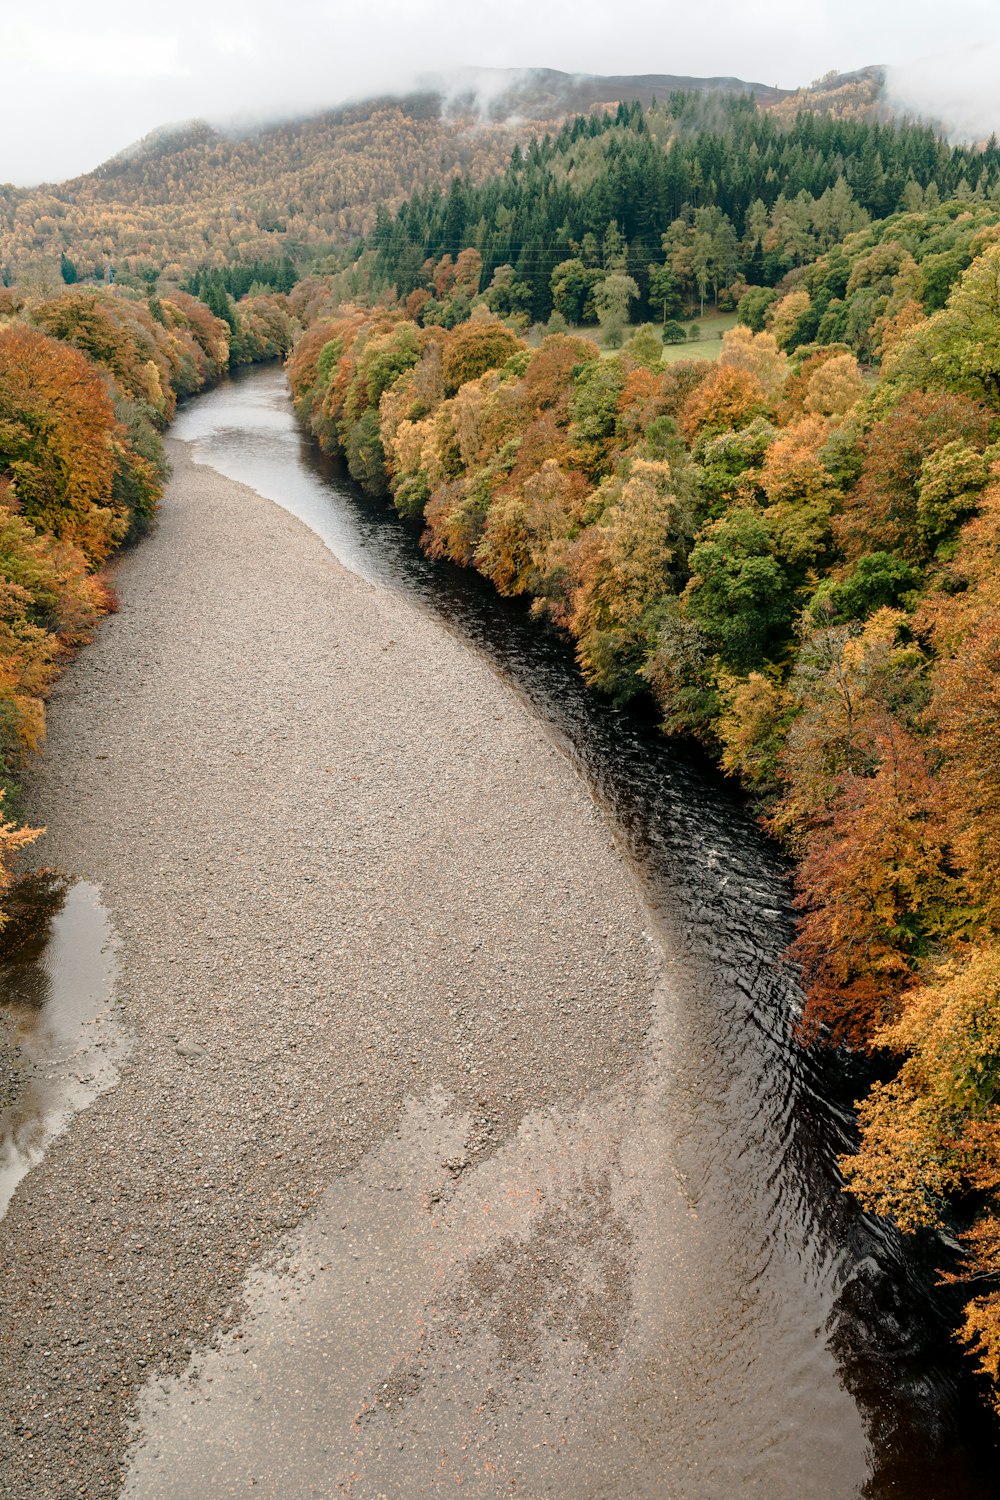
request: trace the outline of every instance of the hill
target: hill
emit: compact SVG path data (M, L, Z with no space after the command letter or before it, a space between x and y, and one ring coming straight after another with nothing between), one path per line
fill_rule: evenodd
M0 281L33 280L49 291L65 276L141 282L155 274L176 284L201 266L273 261L288 254L300 267L371 230L379 202L394 210L412 193L460 175L477 184L504 167L513 148L567 118L622 101L651 102L677 93L753 96L759 107L789 118L812 101L825 113L862 115L878 108L882 76L877 68L793 93L734 78L699 79L665 74L584 77L540 69L458 73L431 80L421 93L370 100L302 119L227 130L200 121L159 130L91 172L62 184L29 189L0 187Z
M639 102L645 107L676 92L716 93L752 95L764 106L771 106L790 96L793 91L733 77L699 77L672 74L608 75L571 74L551 69L466 69L426 80L428 91L441 97L446 110L455 107L500 121L519 116L535 122L548 121L623 102Z

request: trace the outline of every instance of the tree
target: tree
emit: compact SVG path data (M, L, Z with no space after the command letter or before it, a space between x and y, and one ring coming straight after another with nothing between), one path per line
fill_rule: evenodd
M804 402L804 410L825 416L843 417L865 394L864 382L856 360L851 354L843 353L823 361L810 375Z
M930 392L906 393L881 421L876 422L864 439L862 467L858 483L848 495L842 516L837 519L837 535L848 559L852 561L873 550L894 552L914 561L928 554L927 535L918 523L919 488L926 460L956 441L981 452L988 438L989 418L984 408L960 394ZM945 466L939 462L926 471L927 501L924 508L928 526L938 525L930 519L940 504L940 485L945 482Z
M790 629L793 611L793 595L784 572L774 556L770 534L762 516L754 509L735 507L700 533L690 555L691 579L683 593L684 610L716 648L723 663L735 672L746 672L761 665Z
M115 511L111 499L116 460L112 443L117 431L113 405L99 374L80 352L22 325L13 324L0 328L0 472L8 471L25 514L34 524L78 546L95 565L102 562L127 528L127 515Z
M906 997L898 1020L875 1035L876 1043L906 1057L895 1079L876 1085L860 1107L861 1140L857 1152L840 1161L848 1185L869 1211L894 1218L904 1231L940 1226L947 1221L948 1200L959 1191L975 1194L976 1218L963 1237L968 1259L948 1280L986 1288L969 1299L962 1334L991 1379L1000 1385L1000 1295L995 1288L1000 1271L1000 1034L1000 950L993 944L982 944L936 968L926 983Z
M804 290L796 290L787 294L769 308L766 321L768 330L775 339L779 347L788 350L794 349L800 341L800 325L810 310L811 304L808 292Z
M690 443L713 434L746 426L756 417L766 415L768 408L765 392L756 376L747 370L719 365L690 394L681 408L678 419L681 430Z
M657 371L662 367L663 353L662 339L655 334L649 326L637 330L625 347L624 353L628 358L650 370Z
M737 315L741 323L745 324L755 333L764 332L765 321L768 310L779 298L779 294L772 288L751 286L739 300L737 307Z
M847 776L822 825L813 832L798 869L796 903L802 915L791 954L801 964L808 997L806 1023L809 1029L828 1028L832 1038L870 1047L878 1028L898 1016L901 997L912 983L915 962L948 930L948 919L956 904L956 883L949 870L946 836L925 749L910 732L887 714L873 735L874 774Z
M949 297L946 307L895 344L886 363L887 374L908 389L930 386L947 389L988 401L995 409L1000 401L1000 244L991 245L973 262Z
M484 296L485 303L498 317L507 318L517 314L524 314L530 311L532 296L532 288L528 283L517 279L513 267L508 264L498 267Z
M587 320L594 288L602 279L602 273L598 268L586 266L581 259L571 258L559 263L552 271L550 281L554 307L571 323L581 323Z
M928 545L934 547L954 532L958 523L975 511L989 478L988 464L982 453L961 439L957 439L928 454L922 462L917 487L917 526Z
M748 327L738 326L725 332L719 360L720 366L743 370L755 376L768 397L774 398L784 384L788 374L788 360L786 355L778 349L775 338L769 333L753 334Z
M578 641L578 656L586 679L622 696L634 694L641 686L639 671L655 635L658 604L664 595L675 592L683 576L691 532L691 517L677 491L669 463L636 459L631 464L626 478L607 482L602 491L603 512L599 523L587 531L573 554L574 590L570 628Z
M669 320L679 312L682 304L677 279L671 267L666 261L660 264L651 264L648 271L649 302L654 311L660 313L662 322L665 328Z
M443 359L443 371L446 394L454 394L464 382L476 379L488 370L500 367L514 354L526 347L509 329L499 322L466 323L455 330L445 347Z
M639 296L639 287L633 278L620 272L612 272L606 276L594 287L593 298L598 317L607 344L612 347L620 347L628 321L630 304Z

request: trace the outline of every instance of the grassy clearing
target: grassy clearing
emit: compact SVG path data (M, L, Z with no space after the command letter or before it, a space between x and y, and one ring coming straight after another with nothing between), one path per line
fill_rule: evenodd
M722 335L737 324L736 312L728 313L709 312L689 325L688 342L664 346L664 362L669 364L689 358L717 359L722 347ZM690 329L697 329L698 337L694 340L690 336Z
M721 351L723 334L738 323L736 312L724 313L711 310L701 317L684 324L689 336L685 342L664 346L663 360L666 365L686 359L697 358L715 360ZM597 344L603 358L609 358L620 351L607 345L601 329L594 325L569 325L567 333L588 339ZM534 325L524 336L530 347L538 347L545 335L544 325ZM627 337L638 331L639 324L627 329ZM658 324L652 324L653 331L659 336L660 328ZM691 337L692 330L696 332L696 338Z

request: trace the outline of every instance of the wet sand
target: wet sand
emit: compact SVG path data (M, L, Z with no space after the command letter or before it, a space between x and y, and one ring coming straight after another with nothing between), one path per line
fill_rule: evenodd
M633 880L583 785L513 695L467 650L419 610L347 573L301 523L244 487L191 463L183 445L172 444L175 469L157 533L117 564L122 607L63 677L50 708L48 745L32 784L33 813L49 826L35 857L98 886L118 936L124 1021L136 1038L118 1086L78 1116L19 1187L0 1230L0 1433L0 1492L10 1500L117 1494L139 1411L151 1436L132 1458L129 1494L263 1495L435 1493L466 1465L476 1493L589 1494L578 1464L560 1465L575 1390L621 1366L642 1287L617 1113L648 1082L648 1033L661 966ZM288 1339L256 1300L287 1259L322 1295L315 1318L336 1372L328 1402L299 1388L307 1363L249 1381L274 1418L296 1412L287 1453L262 1442L206 1447L225 1427L225 1413L179 1444L192 1468L178 1471L168 1407L177 1376L258 1337L283 1349ZM593 1153L571 1151L566 1120L582 1109L606 1118ZM560 1398L519 1413L510 1396L541 1372ZM459 1368L467 1334L473 1375L433 1386L420 1354ZM644 1494L606 1454L596 1493ZM451 1226L445 1251L420 1266L416 1244L428 1254L443 1218ZM692 1215L675 1183L665 1214L682 1226ZM355 1238L315 1255L330 1227ZM481 1228L499 1194L496 1231ZM271 1454L271 1474L250 1472Z

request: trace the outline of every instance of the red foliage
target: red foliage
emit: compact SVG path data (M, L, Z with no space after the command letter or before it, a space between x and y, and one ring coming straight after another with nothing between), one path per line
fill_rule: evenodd
M990 416L982 406L962 395L946 392L916 392L905 395L891 413L871 429L864 441L864 460L860 480L849 496L836 527L839 540L848 558L853 561L874 550L895 551L912 558L920 554L921 544L917 523L917 483L925 457L958 438L981 451L988 439Z

